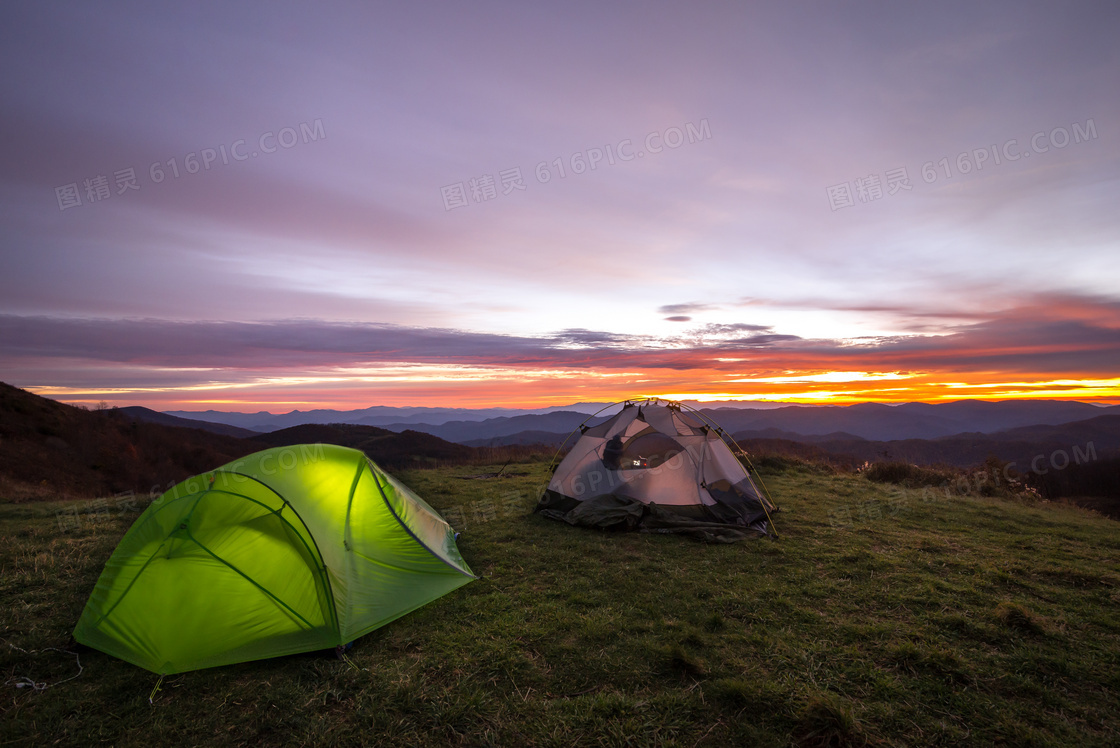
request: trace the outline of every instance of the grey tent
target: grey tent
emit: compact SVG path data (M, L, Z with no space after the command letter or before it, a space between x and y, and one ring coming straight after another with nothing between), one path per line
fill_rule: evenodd
M580 426L581 436L558 466L536 510L543 515L572 524L607 529L636 529L649 532L685 533L711 542L732 542L746 537L774 534L770 514L776 510L725 441L723 431L702 414L675 402L648 399L625 402L620 412L595 426Z

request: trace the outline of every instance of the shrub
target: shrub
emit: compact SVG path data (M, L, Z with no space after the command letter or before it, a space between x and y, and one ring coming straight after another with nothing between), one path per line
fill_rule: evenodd
M912 488L919 488L929 486L939 486L952 481L957 477L954 471L932 468L928 468L901 462L881 462L867 465L861 472L868 480L879 483L889 483Z

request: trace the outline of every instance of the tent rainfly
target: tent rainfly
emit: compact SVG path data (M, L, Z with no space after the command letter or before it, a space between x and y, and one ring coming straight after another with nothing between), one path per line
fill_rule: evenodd
M710 542L732 542L748 537L774 534L770 514L776 510L723 439L723 431L702 414L676 402L648 399L625 402L620 412L597 426L580 426L581 436L558 466L536 510L542 515L571 524L609 529L636 529L648 532L687 534Z
M454 530L430 506L357 450L332 445L316 444L274 448L254 454L178 484L153 502L126 533L105 566L74 630L77 641L157 673L169 674L344 645L475 579L456 547Z

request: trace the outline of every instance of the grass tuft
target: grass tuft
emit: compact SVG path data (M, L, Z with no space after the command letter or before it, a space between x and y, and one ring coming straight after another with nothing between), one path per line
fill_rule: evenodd
M1007 602L1002 602L995 608L995 617L1006 628L1034 634L1040 634L1045 632L1045 628L1037 616L1024 606L1020 604Z
M690 653L680 644L672 644L661 651L665 669L669 672L684 678L698 679L706 676L708 671L703 660Z
M845 748L863 746L869 744L867 738L862 732L860 723L853 715L851 707L834 694L824 693L813 697L808 700L797 715L798 727L794 735L796 745L802 748Z
M756 677L718 678L705 682L703 687L705 695L719 703L735 709L746 709L751 713L777 713L785 709L788 699L777 684L758 674Z
M715 633L721 631L725 626L725 619L718 613L713 613L704 620L704 627L707 631Z

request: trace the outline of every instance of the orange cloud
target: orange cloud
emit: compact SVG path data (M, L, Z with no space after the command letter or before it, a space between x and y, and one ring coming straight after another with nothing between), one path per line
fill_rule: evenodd
M0 343L9 356L0 371L4 380L62 400L87 403L140 404L167 409L291 410L319 407L352 408L373 405L537 406L618 399L642 393L688 399L751 399L794 402L931 401L950 399L1062 398L1120 403L1120 304L1107 300L1053 296L931 334L855 340L806 340L752 324L709 325L674 338L655 339L601 331L569 330L542 337L522 337L441 329L299 320L267 323L164 322L157 320L93 320L0 316Z

